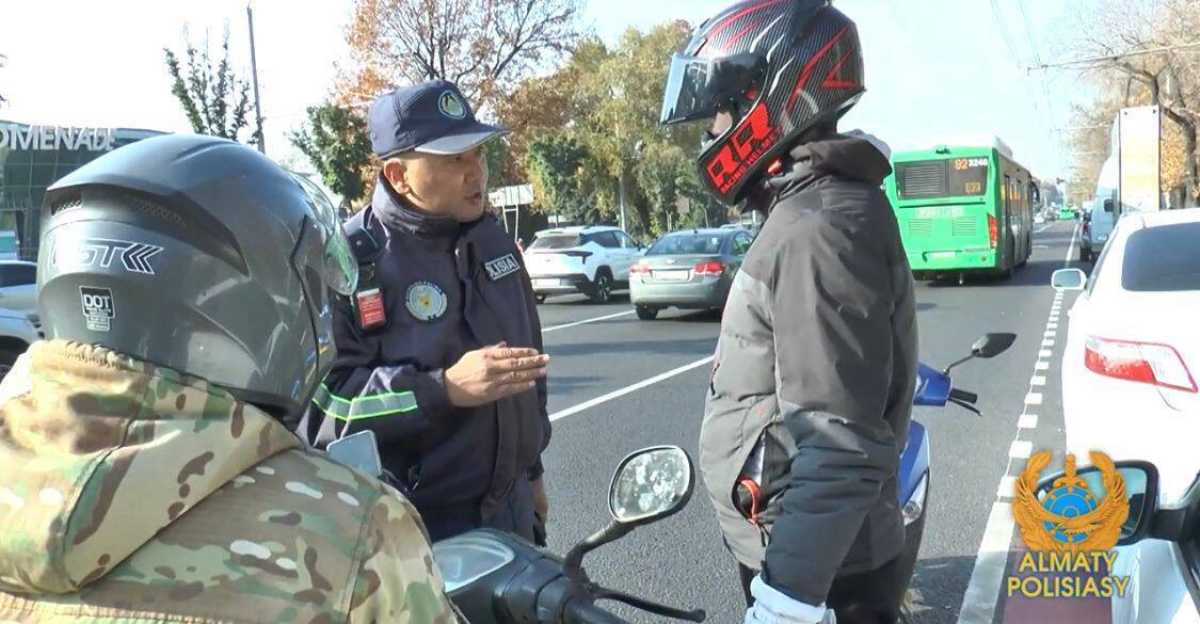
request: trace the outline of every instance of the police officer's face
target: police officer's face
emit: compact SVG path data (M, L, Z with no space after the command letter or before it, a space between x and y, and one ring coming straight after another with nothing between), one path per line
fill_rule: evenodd
M384 167L384 174L395 190L416 208L430 214L455 218L460 222L471 222L481 217L485 209L485 193L488 177L488 166L481 146L457 155L412 154L389 160Z

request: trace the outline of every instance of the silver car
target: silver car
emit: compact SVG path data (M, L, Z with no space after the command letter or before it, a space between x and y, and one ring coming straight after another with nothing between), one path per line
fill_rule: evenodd
M662 308L671 307L687 309L721 309L724 305L733 279L753 241L752 233L744 229L723 228L680 231L665 235L646 251L643 257L630 271L630 297L641 320L654 320Z

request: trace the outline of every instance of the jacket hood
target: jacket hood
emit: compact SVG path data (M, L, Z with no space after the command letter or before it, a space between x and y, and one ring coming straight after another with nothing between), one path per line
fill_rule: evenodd
M193 377L138 361L103 348L62 341L35 342L0 385L0 516L0 590L23 594L70 594L101 578L150 539L220 487L272 455L300 445L300 441L281 424L254 406L237 401L226 391Z
M799 176L817 178L828 174L878 185L893 171L888 160L891 151L885 143L874 137L860 132L854 132L798 146L790 153L797 164L793 172Z

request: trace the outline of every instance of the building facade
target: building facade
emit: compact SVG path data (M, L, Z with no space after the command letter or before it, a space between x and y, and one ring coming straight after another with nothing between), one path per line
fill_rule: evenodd
M84 164L121 146L164 133L150 130L118 128L82 128L30 125L0 120L0 257L36 260L40 227L40 208L47 187Z

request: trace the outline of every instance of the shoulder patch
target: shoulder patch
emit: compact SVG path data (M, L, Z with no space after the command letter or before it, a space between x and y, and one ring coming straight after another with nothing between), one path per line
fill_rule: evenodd
M485 268L488 274L489 279L493 282L520 271L520 265L513 254L509 253L498 258L496 258L485 263Z

